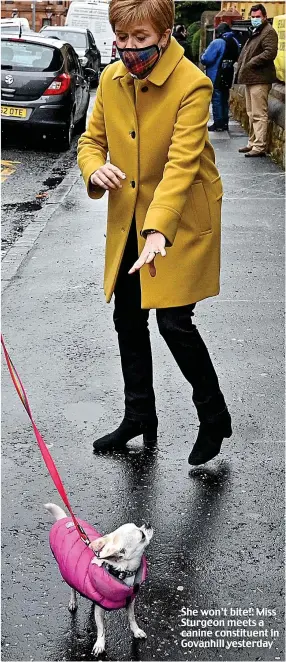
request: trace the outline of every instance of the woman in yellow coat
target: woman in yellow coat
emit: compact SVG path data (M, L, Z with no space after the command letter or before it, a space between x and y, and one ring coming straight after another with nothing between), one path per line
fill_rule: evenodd
M185 58L183 49L171 35L174 19L174 0L110 0L109 15L121 61L110 65L103 71L88 129L79 139L78 160L90 198L98 199L109 191L104 288L107 301L115 294L114 322L118 337L125 388L125 416L117 429L94 442L94 451L121 448L130 440L141 433L146 443L157 439L157 420L152 379L152 360L148 326L149 309L155 308L159 330L169 347L178 365L193 389L193 397L200 423L198 436L188 462L194 465L206 462L219 453L223 438L231 436L231 420L208 351L191 319L196 302L219 293L220 251L220 225L222 188L207 130L208 112L212 91L211 82L197 67Z

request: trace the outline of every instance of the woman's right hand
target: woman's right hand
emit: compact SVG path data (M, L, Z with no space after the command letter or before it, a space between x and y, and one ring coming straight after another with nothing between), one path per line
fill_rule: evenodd
M110 163L108 163L102 166L91 175L90 180L91 184L101 187L108 191L113 190L117 190L123 187L122 186L121 180L126 179L126 175L119 168L115 166Z

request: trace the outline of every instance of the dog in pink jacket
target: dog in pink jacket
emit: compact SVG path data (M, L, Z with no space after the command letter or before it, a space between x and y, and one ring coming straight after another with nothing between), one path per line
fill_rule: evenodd
M95 603L94 612L97 629L97 639L91 652L96 656L105 650L104 610L112 610L126 607L130 628L135 638L145 638L146 634L136 623L134 611L134 601L141 584L145 581L147 574L147 563L143 554L153 535L153 529L146 525L139 528L134 524L125 524L106 536L102 536L90 525L86 521L78 520L91 542L88 546L81 540L71 517L67 517L64 511L54 504L46 504L46 508L52 513L57 520L50 531L50 545L62 576L71 589L71 596L68 609L73 612L77 609L77 592Z

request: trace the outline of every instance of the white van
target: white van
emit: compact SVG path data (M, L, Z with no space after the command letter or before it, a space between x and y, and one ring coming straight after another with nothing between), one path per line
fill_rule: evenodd
M101 63L103 67L112 62L116 59L116 50L115 37L109 22L108 15L108 3L101 0L88 0L84 1L71 1L66 18L65 25L69 26L86 28L91 31L101 55Z
M0 25L1 29L1 34L15 33L19 32L21 25L22 32L26 32L30 31L30 26L27 18L7 18L5 19L1 19Z

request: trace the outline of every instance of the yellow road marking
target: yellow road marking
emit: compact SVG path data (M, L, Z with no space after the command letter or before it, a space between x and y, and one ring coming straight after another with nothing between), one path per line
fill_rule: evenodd
M13 167L14 165L22 163L17 161L13 161L1 160L1 183L2 183L11 175L16 171L16 167Z

